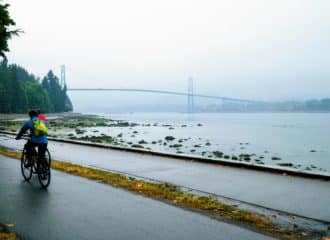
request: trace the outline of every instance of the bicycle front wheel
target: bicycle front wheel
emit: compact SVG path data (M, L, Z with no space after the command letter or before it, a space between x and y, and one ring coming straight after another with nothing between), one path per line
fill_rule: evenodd
M50 163L51 165L51 157L49 152L48 149L47 149L45 153L45 157L42 159L38 159L37 168L39 182L42 187L42 188L46 188L49 186L51 178Z
M29 163L27 156L27 152L25 148L24 148L22 152L21 161L21 171L23 176L26 181L30 181L30 180L32 176L32 166L28 166L28 161ZM26 167L27 166L29 167Z

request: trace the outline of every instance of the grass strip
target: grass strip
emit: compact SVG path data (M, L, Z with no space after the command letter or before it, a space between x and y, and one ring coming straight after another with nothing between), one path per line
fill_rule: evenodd
M181 190L177 187L169 184L154 183L115 173L97 169L82 166L66 162L52 160L52 168L60 171L94 180L131 191L132 192L167 202L176 205L194 210L202 211L203 213L214 216L223 220L252 228L268 235L275 236L281 239L296 239L295 236L300 236L289 229L280 229L268 218L262 215L238 209L237 207L227 204L222 203L211 196L202 196L185 192ZM21 153L9 151L7 148L0 147L0 154L13 158L20 159Z

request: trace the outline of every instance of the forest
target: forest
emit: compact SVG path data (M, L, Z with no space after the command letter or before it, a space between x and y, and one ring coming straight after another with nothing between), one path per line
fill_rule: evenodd
M40 109L43 113L58 112L67 112L73 110L72 104L66 92L66 86L61 86L58 77L50 70L42 80L34 75L29 73L27 70L20 66L15 64L8 64L6 60L3 60L0 64L0 113L25 113L30 109Z

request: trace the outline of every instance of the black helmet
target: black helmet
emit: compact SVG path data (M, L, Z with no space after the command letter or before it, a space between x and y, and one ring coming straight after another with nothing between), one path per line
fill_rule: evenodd
M34 109L31 109L28 113L31 119L32 118L38 116L38 111Z

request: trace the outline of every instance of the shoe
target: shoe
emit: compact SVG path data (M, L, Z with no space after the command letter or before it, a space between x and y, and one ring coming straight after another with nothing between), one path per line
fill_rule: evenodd
M34 161L35 160L32 159L28 160L28 162L23 166L26 168L32 167L34 165Z

